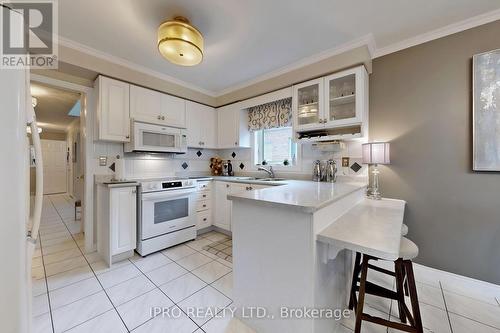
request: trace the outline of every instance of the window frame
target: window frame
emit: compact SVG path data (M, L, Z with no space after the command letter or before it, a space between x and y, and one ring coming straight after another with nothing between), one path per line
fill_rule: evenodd
M267 129L257 131L253 131L251 134L252 150L252 167L256 170L261 166L267 167L272 166L274 170L286 171L291 172L296 172L301 171L301 165L302 145L298 143L292 139L292 141L296 146L296 151L295 164L291 164L287 166L280 164L270 164L264 165L260 164L259 158L260 153L259 144L257 141L259 139L258 136L261 136L263 141L263 136L258 133ZM292 130L292 136L293 134L293 126L288 127Z

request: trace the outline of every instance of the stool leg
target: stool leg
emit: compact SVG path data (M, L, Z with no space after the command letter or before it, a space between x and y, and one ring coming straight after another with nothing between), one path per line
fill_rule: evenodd
M402 323L406 323L406 315L404 309L404 302L405 302L403 286L404 279L403 266L403 259L399 259L395 261L395 269L396 285L398 300L397 299L398 303L399 317Z
M363 262L361 268L361 277L359 290L359 294L358 303L356 309L356 321L354 333L361 333L361 327L363 311L364 304L365 292L367 278L368 266L369 256L365 255L363 257Z
M412 263L409 259L404 262L408 287L411 301L413 318L415 323L415 327L418 333L423 333L423 328L419 306L415 279L414 278Z
M351 287L350 296L349 306L349 310L351 310L355 309L357 305L356 294L357 279L359 275L361 268L361 254L357 251L356 254L353 272Z

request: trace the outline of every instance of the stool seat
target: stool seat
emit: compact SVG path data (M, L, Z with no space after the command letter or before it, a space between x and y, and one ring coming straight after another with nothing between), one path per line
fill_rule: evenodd
M406 236L408 233L409 229L407 225L405 224L403 224L402 227L401 235L404 236Z
M414 242L409 239L405 237L401 237L400 250L400 257L404 260L412 260L418 256L419 251L418 247Z

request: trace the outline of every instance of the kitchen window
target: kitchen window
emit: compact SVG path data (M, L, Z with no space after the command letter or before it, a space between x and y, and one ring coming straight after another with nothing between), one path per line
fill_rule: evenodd
M263 130L254 131L254 137L255 141L254 146L254 160L256 165L267 165L287 167L293 167L297 165L297 144L293 142L293 134L292 127L278 127L280 128L261 129Z

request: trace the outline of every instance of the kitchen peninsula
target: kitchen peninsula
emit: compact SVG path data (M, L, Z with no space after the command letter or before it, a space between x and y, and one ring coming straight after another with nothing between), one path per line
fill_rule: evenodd
M229 195L227 199L232 200L232 224L234 267L234 304L241 317L241 310L248 307L263 307L267 312L267 318L240 318L257 332L282 332L319 333L334 332L339 323L332 318L312 319L293 319L280 317L281 307L302 309L306 308L340 310L346 309L352 269L352 251L371 249L370 235L362 231L367 222L373 225L365 231L373 232L375 240L373 252L379 250L380 242L387 245L387 258L392 259L392 251L397 258L405 202L398 200L370 200L365 198L366 184L361 182L318 183L307 181L288 181L286 185ZM335 227L348 231L344 236Z

